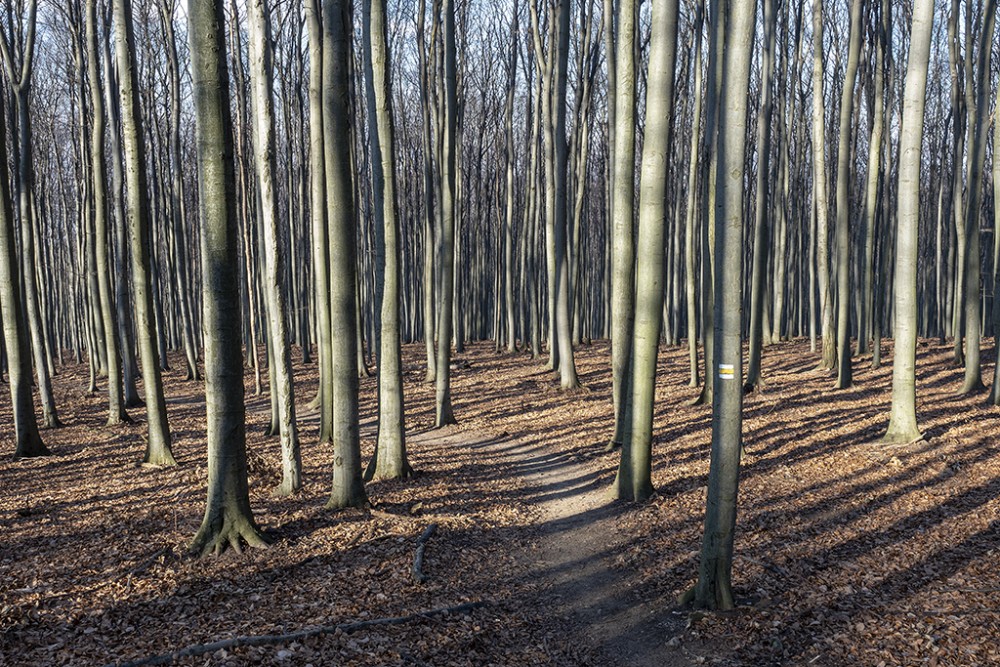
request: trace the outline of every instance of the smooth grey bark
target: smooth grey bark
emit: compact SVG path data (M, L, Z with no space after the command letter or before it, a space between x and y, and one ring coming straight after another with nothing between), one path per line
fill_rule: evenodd
M249 502L245 430L244 383L237 249L239 244L231 117L222 0L188 0L190 49L196 123L200 215L202 235L201 252L203 287L203 334L205 349L205 386L207 410L208 487L205 516L189 548L196 553L222 552L229 545L239 553L243 541L254 547L266 546L267 540L254 520Z
M883 149L884 115L884 99L885 77L884 68L887 28L891 6L887 0L882 0L875 39L876 54L873 103L874 116L869 147L866 192L864 247L864 255L862 267L862 290L860 296L860 309L858 343L858 355L867 353L869 349L869 339L872 325L873 311L873 287L875 232L875 225L878 209L878 198L881 175L881 157Z
M964 382L958 394L966 394L983 389L981 373L981 336L982 328L980 290L981 285L980 224L984 162L988 140L988 130L991 119L988 113L988 92L995 27L997 0L987 0L983 16L983 27L976 60L975 127L969 158L968 192L964 212L966 237L964 301L965 327L965 369Z
M200 380L197 363L198 349L195 338L186 250L184 246L187 204L183 176L183 160L181 144L181 74L173 23L177 0L161 0L160 14L164 32L170 95L169 117L170 125L169 146L170 184L163 186L169 191L171 216L168 224L171 244L172 266L178 292L177 297L181 334L187 367L186 380Z
M612 392L614 405L615 425L609 447L621 446L627 436L626 429L630 419L626 407L630 390L627 384L635 311L634 275L635 247L633 235L635 178L636 93L635 41L637 17L637 4L635 0L620 0L618 11L618 31L616 39L614 104L616 123L614 131L615 151L612 180L614 203L612 222L611 328L612 350Z
M698 578L694 591L694 603L700 607L731 609L734 605L731 581L742 432L742 302L744 170L749 78L754 40L756 2L735 2L730 6L725 34L724 64L718 133L719 156L717 170L716 231L714 252L716 256L715 323L714 329L716 364L712 369L713 395L712 442L704 536Z
M37 0L31 0L23 24L27 30L19 55L14 50L13 38L0 29L0 55L14 99L18 132L17 145L17 178L21 249L21 282L39 391L43 412L43 422L46 427L53 428L61 426L52 391L50 353L47 347L36 272L37 261L36 256L35 227L37 223L31 203L34 184L34 174L30 104L37 18Z
M126 258L129 252L124 205L124 182L119 100L117 93L118 83L110 51L111 33L110 8L105 10L103 37L101 43L104 78L104 91L108 116L108 127L111 167L111 209L114 214L115 242L114 265L117 278L115 286L119 343L122 358L124 399L126 408L144 406L137 387L139 372L136 356L133 311L130 296L130 270Z
M258 216L263 233L265 281L265 291L268 302L268 341L272 353L270 366L274 381L270 391L277 402L281 448L282 481L275 491L276 495L289 495L302 487L301 458L296 416L291 358L286 321L286 300L283 288L284 259L281 247L277 200L275 128L273 98L270 11L267 0L250 0L248 7L250 26L249 54L255 162L260 201Z
M762 381L761 374L761 360L764 335L763 324L765 313L765 271L767 266L770 243L770 218L772 214L772 189L771 158L772 124L774 104L773 93L775 82L775 53L777 18L773 0L763 0L764 49L761 70L762 88L757 130L757 164L752 267L751 274L749 356L747 375L744 385L744 392L753 392Z
M330 248L331 280L331 333L333 365L332 381L333 397L332 433L334 455L332 488L326 507L331 509L366 506L368 502L362 479L359 425L357 313L356 300L357 277L354 202L352 179L350 116L349 112L350 68L349 52L351 35L348 0L323 0L323 114L327 217Z
M703 165L703 179L705 183L705 194L702 198L700 210L702 219L701 232L702 261L701 265L702 285L701 306L705 377L701 392L691 403L695 405L711 405L713 400L714 383L710 382L715 356L714 318L715 286L713 249L715 245L717 204L717 188L716 184L719 153L718 147L719 137L718 130L720 102L722 93L724 58L723 48L725 37L728 0L712 0L710 7L710 31L706 88L706 100L705 145L708 158Z
M555 185L550 191L552 195L549 199L548 213L552 220L553 243L555 255L555 331L550 332L550 340L558 341L558 369L562 390L571 390L579 387L572 344L571 304L568 250L568 225L569 207L568 184L568 150L566 128L566 109L570 28L570 0L557 0L551 21L553 25L558 25L557 42L553 71L554 83L552 104L553 122L545 127L551 128L553 151L553 173L548 180Z
M838 374L835 386L839 389L849 388L852 383L852 361L849 332L850 276L850 201L849 190L851 178L851 124L855 97L854 92L860 55L863 26L861 22L863 0L851 0L851 21L848 56L842 91L840 111L838 161L836 189L837 287L837 348Z
M109 246L111 242L107 221L108 216L105 177L107 165L105 149L105 118L101 83L97 31L96 0L87 0L85 9L86 41L88 83L91 97L92 119L90 148L93 165L91 170L94 226L96 237L94 247L104 335L103 343L106 353L108 374L107 378L109 399L108 426L131 421L125 410L121 369L121 359L117 337L118 329L115 306L113 302L109 268Z
M698 0L694 22L694 71L693 88L694 102L689 153L690 161L687 182L687 204L686 209L684 258L687 336L690 380L689 387L699 386L698 353L696 263L697 234L696 227L696 210L699 204L698 183L698 176L700 169L699 157L701 144L702 86L702 39L704 16L704 0Z
M815 234L817 283L820 296L820 311L822 350L821 368L832 370L836 364L837 351L833 335L834 317L830 276L829 227L828 217L829 211L825 146L826 137L825 120L825 101L823 91L825 77L824 70L824 60L826 56L824 49L823 0L813 0L812 20L813 24L813 84L812 99L813 201L816 215Z
M670 163L674 76L677 46L677 0L661 0L653 6L652 15L649 70L646 98L647 117L641 166L634 329L631 348L630 415L631 423L622 446L620 463L612 492L616 498L637 501L647 500L653 492L651 477L653 419L658 349L663 319L662 314L664 295L668 171Z
M993 164L992 168L994 201L994 230L1000 230L1000 204L998 204L998 195L1000 195L1000 122L994 121ZM1000 288L1000 235L994 239L994 281L994 335L997 360L995 368L1000 368L1000 345L996 344L1000 339L1000 305L996 301ZM1000 373L995 371L988 402L994 405L1000 405ZM1000 84L997 88L995 109L1000 109Z
M369 52L367 76L374 108L374 117L369 119L376 131L370 130L372 169L379 177L373 179L373 187L382 186L374 191L375 224L383 227L384 281L381 308L380 347L378 357L378 431L376 449L365 473L365 479L396 479L409 477L414 472L408 462L405 438L403 384L402 380L400 291L401 269L400 229L396 195L396 154L394 138L394 118L392 106L391 64L388 46L386 0L363 0L365 19L363 28Z
M0 322L2 326L8 376L8 387L11 397L16 445L13 458L41 456L50 454L40 435L32 395L32 378L30 342L27 331L27 323L21 300L21 273L18 266L13 207L11 199L9 174L6 160L0 160ZM6 111L5 104L0 103L0 145L6 145Z
M319 441L330 442L332 437L333 387L333 367L331 331L330 268L327 219L325 160L322 96L323 66L323 50L320 0L305 0L305 13L310 63L309 84L309 155L310 211L314 275L315 309L319 364L319 400L320 418Z
M153 300L150 273L149 211L145 148L142 138L139 95L135 78L135 42L133 29L131 0L114 0L116 58L119 74L119 91L127 176L127 189L134 299L147 412L147 444L144 462L156 465L172 465L176 463L172 453L160 368L160 360L153 321Z
M440 282L437 337L435 419L435 426L439 428L456 422L451 401L450 369L454 290L454 241L455 231L456 167L457 163L455 146L457 111L455 25L455 9L453 0L442 0L443 26L443 61L444 117L442 137L442 178L440 216L441 221L439 255Z
M515 6L513 13L511 29L511 42L508 66L508 79L504 111L505 155L506 166L505 173L505 189L503 233L504 299L504 317L506 345L507 352L512 353L517 350L514 286L514 247L513 236L516 211L516 189L515 176L516 162L513 118L519 43L519 8Z
M918 316L917 287L918 239L921 179L921 147L923 135L925 101L933 22L934 0L915 0L910 33L911 37L904 90L900 153L899 182L897 198L897 227L894 288L894 332L895 348L893 363L892 403L888 430L882 441L888 443L907 443L921 438L916 418L915 373Z
M425 28L426 0L419 0L417 9L416 30L420 84L420 99L422 119L421 141L423 214L423 257L422 278L423 335L427 365L424 382L434 382L436 377L435 326L435 265L436 227L434 162L432 151L431 76L427 60L427 48L424 37ZM436 19L433 24L431 42L436 45L437 23Z

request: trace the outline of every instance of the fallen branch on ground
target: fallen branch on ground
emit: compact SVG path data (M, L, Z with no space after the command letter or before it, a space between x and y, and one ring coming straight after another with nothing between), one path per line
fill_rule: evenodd
M426 582L427 577L422 571L422 567L425 547L427 542L437 529L437 523L432 523L426 528L418 539L417 546L414 556L414 561L412 571L414 578L420 583Z
M221 650L239 647L258 646L288 643L310 637L339 632L349 633L373 626L403 624L424 618L470 611L486 605L486 601L481 600L416 613L405 616L393 617L343 623L332 626L322 626L280 635L265 635L243 636L204 644L192 645L176 651L125 663L110 663L104 667L141 667L147 665L160 665L169 664L180 658L203 655Z

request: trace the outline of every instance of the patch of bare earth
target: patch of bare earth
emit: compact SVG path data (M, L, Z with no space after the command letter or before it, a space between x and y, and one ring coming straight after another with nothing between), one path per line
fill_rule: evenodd
M279 456L277 439L263 437L269 402L247 390L251 497L257 519L275 540L273 548L198 560L186 555L186 545L200 523L206 480L202 386L167 372L168 407L178 468L141 468L144 424L105 428L104 393L86 395L86 367L69 365L55 380L64 429L43 432L54 457L0 464L0 665L74 665L122 662L236 635L284 634L305 628L404 615L477 600L487 603L475 610L270 645L222 650L177 664L632 665L967 665L1000 663L996 590L1000 462L996 409L984 406L985 394L955 398L962 372L949 364L950 347L924 341L918 352L918 417L929 441L908 447L887 447L877 442L887 423L891 366L872 372L868 359L855 362L855 388L836 392L803 341L768 347L763 358L767 387L745 399L745 444L734 578L740 609L731 614L696 614L674 609L674 598L695 581L707 477L711 409L689 406L685 349L662 352L654 447L656 497L644 504L608 503L603 494L614 476L618 456L602 451L612 428L608 345L582 346L577 358L584 391L565 394L537 359L495 354L490 344L476 344L457 357L453 393L459 426L432 432L433 387L422 383L421 346L408 346L404 353L410 455L420 474L412 480L369 484L375 511L328 512L322 506L329 491L331 451L315 442L315 418L303 408L315 391L315 366L296 365L306 487L293 498L274 498ZM374 381L362 381L365 454L373 447ZM417 538L433 522L439 531L427 541L422 585L410 574ZM3 430L3 451L13 452L12 428ZM8 401L2 400L0 424L12 424Z

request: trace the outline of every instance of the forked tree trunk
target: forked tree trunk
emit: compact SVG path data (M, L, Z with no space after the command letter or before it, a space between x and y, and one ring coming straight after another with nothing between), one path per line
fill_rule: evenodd
M646 103L647 113L641 171L634 331L632 345L630 413L631 424L622 447L620 463L613 490L614 497L636 501L644 501L654 492L651 480L653 418L657 361L664 295L668 167L670 162L674 74L677 45L677 0L662 0L653 6L649 72Z

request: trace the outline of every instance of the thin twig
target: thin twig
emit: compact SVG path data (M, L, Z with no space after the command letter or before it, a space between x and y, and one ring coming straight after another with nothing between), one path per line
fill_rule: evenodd
M239 647L284 644L310 637L338 632L349 633L373 626L402 624L430 617L469 611L487 605L486 601L481 600L448 607L438 608L405 616L393 617L343 623L332 626L322 626L280 635L262 635L244 636L203 644L192 645L172 652L125 663L110 663L104 667L141 667L147 665L160 665L169 664L180 658L203 655L226 649Z

